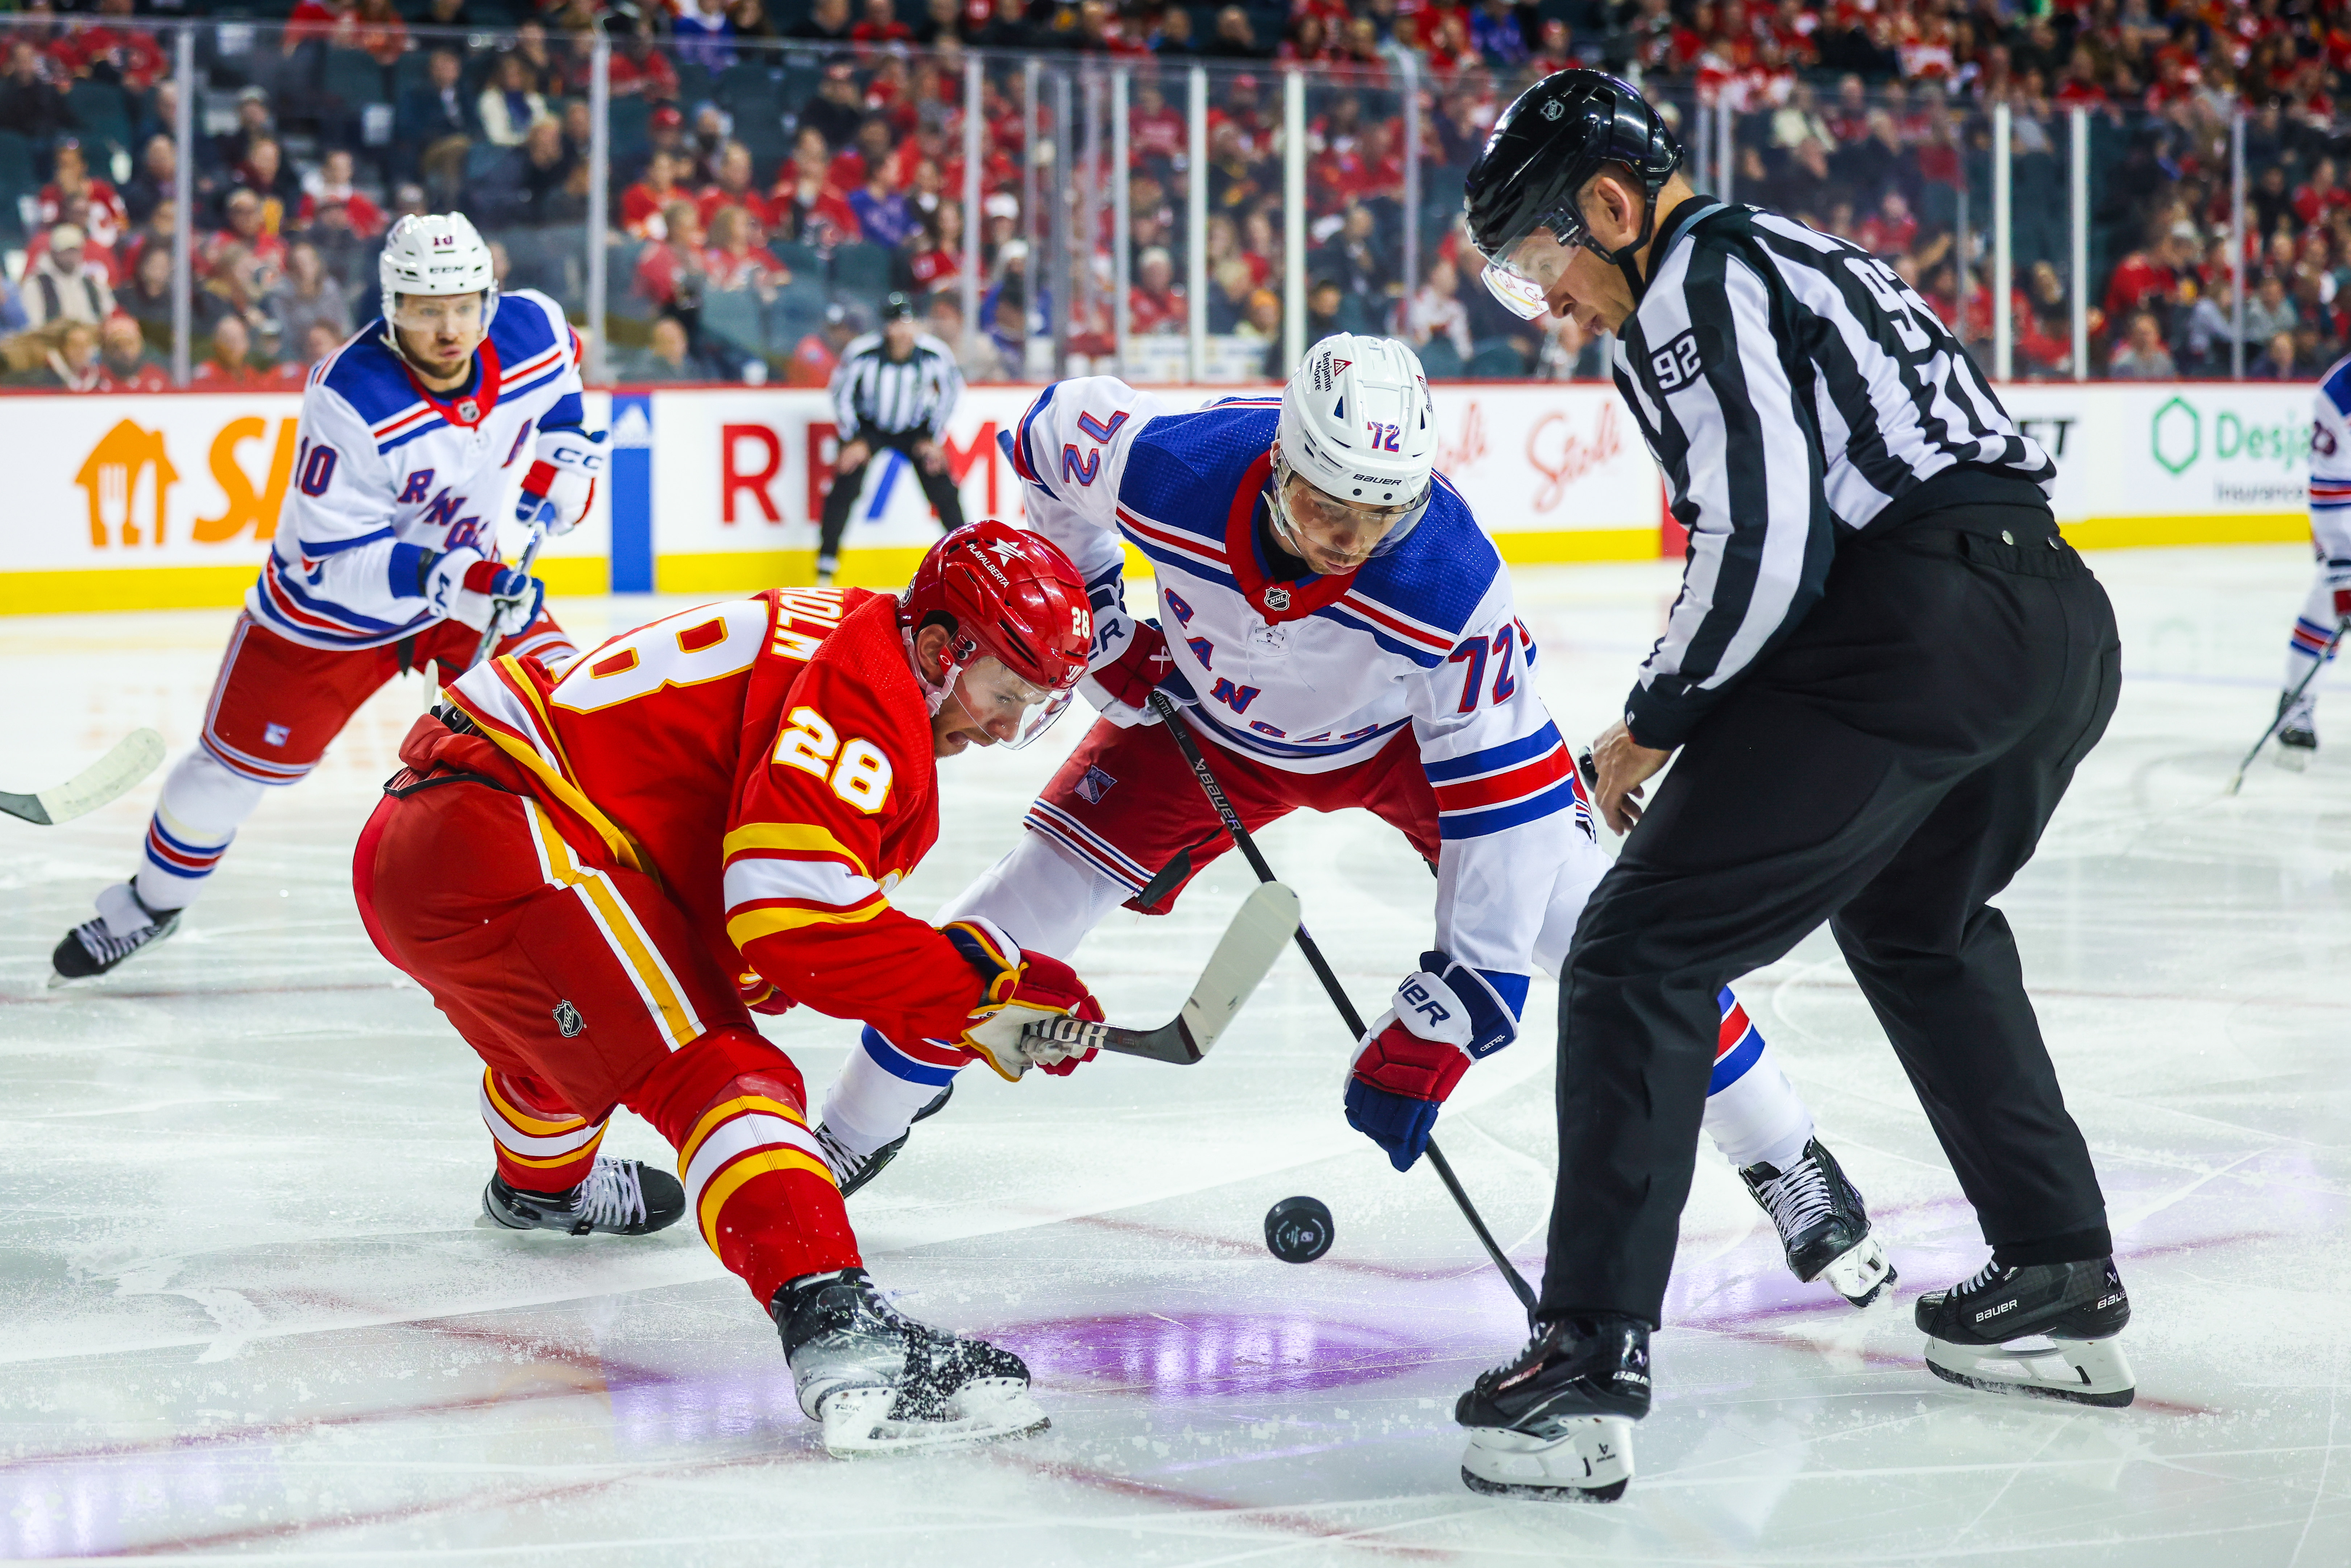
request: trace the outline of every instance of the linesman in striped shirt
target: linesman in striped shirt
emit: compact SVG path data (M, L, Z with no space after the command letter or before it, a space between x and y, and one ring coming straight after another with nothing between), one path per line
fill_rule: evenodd
M835 478L824 502L817 567L820 584L831 584L837 570L841 540L862 488L866 467L881 451L895 451L904 455L944 530L951 531L964 523L959 497L940 443L963 391L963 381L951 349L939 339L917 330L912 301L903 293L892 293L883 303L882 330L861 337L846 348L830 383L839 443Z
M1908 1074L1992 1252L1983 1272L1917 1303L1931 1370L1951 1382L2114 1405L2130 1402L2132 1376L2112 1338L2128 1320L2098 1182L2040 1035L2007 921L1989 903L2021 868L2117 701L2119 643L2107 596L2053 525L2051 459L2017 428L1963 347L1892 269L1857 246L1775 214L1700 197L1682 177L1673 134L1636 89L1594 70L1565 70L1535 84L1507 110L1466 183L1468 218L1494 292L1529 319L1550 313L1614 335L1614 378L1666 477L1673 515L1690 530L1682 589L1615 724L1595 742L1596 803L1626 845L1583 914L1561 979L1560 1181L1535 1334L1517 1362L1479 1379L1456 1413L1473 1431L1468 1473L1510 1484L1609 1493L1629 1477L1628 1424L1649 1406L1648 1333L1659 1322L1705 1097L1719 988L1780 958L1826 920ZM2032 1334L2057 1343L2035 1362L2001 1356L2001 1344ZM1679 751L1678 762L1644 810L1641 785Z

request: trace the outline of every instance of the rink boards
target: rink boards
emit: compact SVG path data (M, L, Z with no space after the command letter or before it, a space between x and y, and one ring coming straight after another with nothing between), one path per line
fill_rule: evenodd
M0 528L0 613L225 605L240 600L268 548L294 468L299 397L295 393L9 397L8 522ZM584 527L549 546L539 563L554 591L725 592L811 580L823 483L837 447L830 402L818 390L708 388L590 393L591 414L611 420L614 468ZM2086 548L2303 539L2312 392L2299 385L2028 383L2003 390L2008 407L2059 461L2057 511L2069 537ZM1656 474L1615 391L1607 385L1485 384L1439 386L1440 464L1514 563L1651 559L1680 551ZM894 454L871 465L846 543L845 580L897 584L936 531L917 486ZM997 438L1015 426L1036 389L978 386L967 392L944 444L968 516L1020 517L1020 489ZM1156 388L1161 402L1180 410L1232 392ZM470 497L490 517L510 514L517 464L502 495ZM1083 453L1065 455L1070 483L1084 483Z

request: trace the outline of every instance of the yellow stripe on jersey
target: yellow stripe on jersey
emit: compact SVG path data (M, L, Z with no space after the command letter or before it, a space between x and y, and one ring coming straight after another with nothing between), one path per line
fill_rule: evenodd
M773 1145L740 1158L710 1181L701 1196L697 1207L697 1221L707 1246L717 1252L716 1221L726 1201L739 1187L764 1173L800 1171L816 1176L830 1185L838 1185L826 1162L795 1148Z
M507 1162L528 1168L540 1169L569 1166L593 1155L600 1145L605 1129L599 1128L594 1138L579 1149L568 1154L545 1157L524 1155L501 1144L500 1152Z
M739 952L761 937L823 924L855 924L872 920L893 906L877 894L869 904L845 910L776 907L753 908L728 918L726 933Z
M752 1094L738 1096L714 1106L703 1114L680 1149L678 1164L682 1173L689 1166L702 1145L717 1126L733 1116L747 1113L758 1113L775 1115L805 1129L806 1122L802 1113L787 1103L768 1096Z
M584 1117L567 1115L551 1119L522 1110L498 1090L495 1070L485 1067L484 1093L503 1119L518 1132L535 1137L559 1137L582 1131L590 1125Z
M744 850L768 850L835 855L848 862L861 875L872 876L860 855L843 844L824 826L801 822L761 822L743 824L726 834L722 844L722 859L729 859Z
M556 754L559 766L553 768L527 739L510 734L496 715L476 706L465 695L453 688L446 693L492 742L531 772L564 805L577 814L597 832L614 859L630 869L657 876L650 858L636 841L590 800L570 776L570 766L537 692L519 674L511 673L512 659L509 655L496 662L509 668L496 671L506 690L517 695L529 708L540 736Z
M690 1043L707 1031L630 909L601 870L580 866L545 808L537 800L525 801L551 883L570 888L582 900L616 956L620 957L660 1026L678 1048Z

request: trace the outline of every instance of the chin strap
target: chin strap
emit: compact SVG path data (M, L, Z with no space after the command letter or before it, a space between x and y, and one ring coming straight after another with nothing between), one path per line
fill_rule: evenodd
M1636 308L1645 297L1647 285L1638 268L1637 258L1643 248L1648 245L1655 235L1656 195L1652 192L1646 196L1643 223L1635 239L1612 251L1600 246L1587 232L1583 246L1603 261L1616 267L1626 279Z

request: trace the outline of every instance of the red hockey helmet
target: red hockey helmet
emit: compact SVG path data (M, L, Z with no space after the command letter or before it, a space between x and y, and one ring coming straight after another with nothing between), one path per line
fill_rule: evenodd
M1086 670L1092 642L1092 616L1086 587L1077 570L1059 548L1040 535L991 518L967 524L948 534L928 551L900 599L902 622L910 635L941 614L950 622L946 677L933 695L941 703L951 694L990 735L1014 749L1036 738L1065 708ZM984 657L993 657L1001 673L979 664Z

